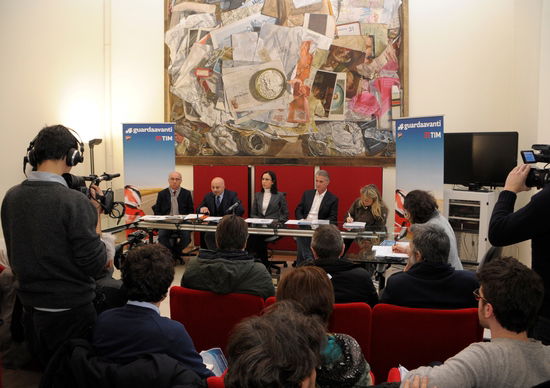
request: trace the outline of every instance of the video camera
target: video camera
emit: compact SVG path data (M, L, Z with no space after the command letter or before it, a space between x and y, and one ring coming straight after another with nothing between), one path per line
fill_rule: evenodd
M521 151L523 162L527 164L540 162L541 163L550 163L550 145L539 144L532 145L533 150ZM525 183L529 187L536 187L540 189L545 185L550 182L550 169L544 168L543 169L531 168Z
M91 182L90 185L97 185L103 181L109 181L121 175L119 173L111 174L104 173L100 176L96 175L78 176L66 173L63 176L69 188L79 191L91 198L90 188L86 186L86 181ZM117 202L114 201L114 193L110 188L103 192L105 193L101 196L97 196L96 199L99 202L103 209L105 214L112 215L113 210ZM114 217L118 219L118 216Z

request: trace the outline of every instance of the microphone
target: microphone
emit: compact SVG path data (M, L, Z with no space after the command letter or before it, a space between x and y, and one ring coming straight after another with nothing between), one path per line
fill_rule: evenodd
M111 174L103 173L102 175L96 178L96 182L107 181L109 181L115 178L120 177L120 173Z
M225 213L228 214L232 212L234 213L236 208L238 207L241 202L239 201L241 200L238 200L228 208Z

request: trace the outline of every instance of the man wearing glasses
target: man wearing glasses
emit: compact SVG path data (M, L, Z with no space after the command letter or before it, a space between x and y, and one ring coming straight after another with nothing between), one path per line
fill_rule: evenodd
M421 367L408 373L403 381L412 380L417 376L428 377L429 385L448 388L458 387L531 387L550 380L550 346L545 346L539 341L528 338L528 330L533 326L542 303L544 290L540 277L533 271L513 258L508 257L495 259L483 266L478 275L481 287L473 292L478 302L478 316L481 325L491 331L491 341L472 344L440 366L432 367Z
M174 171L169 174L168 179L169 187L159 192L157 198L156 204L152 208L155 215L186 215L192 213L194 208L192 198L190 191L181 187L182 181L182 177L179 172ZM181 261L182 250L191 242L190 231L183 231L159 230L159 243L167 247L172 253L173 257L176 262Z

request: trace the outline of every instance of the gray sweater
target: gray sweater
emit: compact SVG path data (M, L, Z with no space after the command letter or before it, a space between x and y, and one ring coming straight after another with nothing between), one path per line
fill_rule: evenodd
M19 297L24 305L41 308L58 309L77 307L91 302L95 296L95 283L92 277L100 273L106 263L106 247L96 232L97 212L86 196L57 182L33 181L26 180L8 191L2 204L1 220L9 259L17 281L16 286Z
M524 341L502 338L498 338L486 343L474 343L453 357L449 358L443 365L434 367L421 367L409 372L403 382L402 387L406 379L412 379L415 375L428 376L429 382L428 387L436 386L443 388L458 388L475 387L479 388L512 387L530 387L550 379L550 346L544 346L541 342L533 340Z
M448 259L448 263L452 266L457 270L464 270L458 254L457 246L457 242L455 234L452 228L447 219L443 216L436 210L434 214L424 225L435 225L440 227L444 230L448 237L450 241L450 249Z

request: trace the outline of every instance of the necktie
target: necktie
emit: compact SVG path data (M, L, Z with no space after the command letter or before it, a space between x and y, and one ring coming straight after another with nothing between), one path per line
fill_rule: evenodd
M170 215L175 215L179 214L178 204L176 195L177 191L172 191L171 204L171 208Z
M221 201L220 196L216 196L216 201L215 199L216 207L217 208L219 208Z

